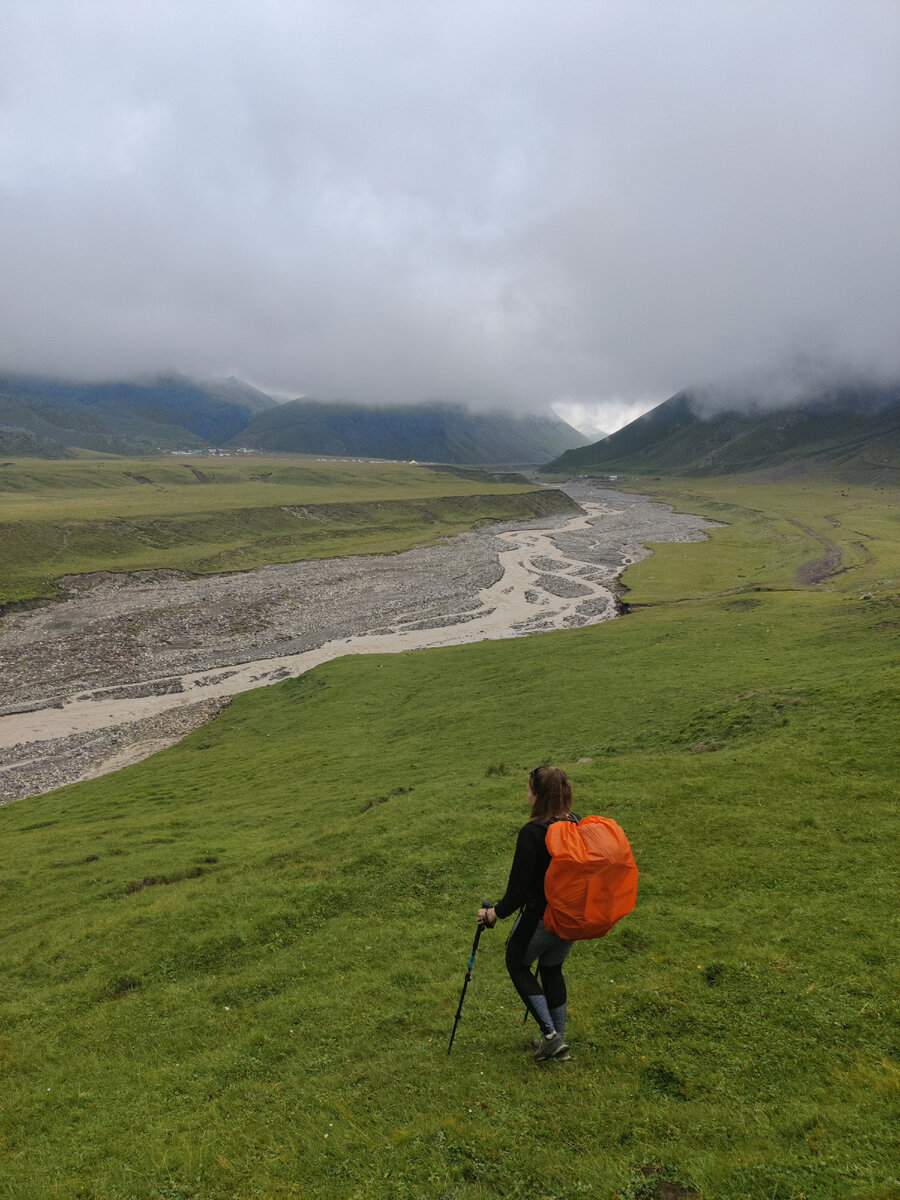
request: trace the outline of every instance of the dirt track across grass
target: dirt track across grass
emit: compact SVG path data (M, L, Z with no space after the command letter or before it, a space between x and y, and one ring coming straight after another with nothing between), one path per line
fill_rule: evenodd
M824 551L823 555L801 565L797 570L795 576L797 582L807 586L819 584L839 573L843 558L841 548L830 539L816 533L813 529L793 518L787 518L789 522L819 542L822 546Z

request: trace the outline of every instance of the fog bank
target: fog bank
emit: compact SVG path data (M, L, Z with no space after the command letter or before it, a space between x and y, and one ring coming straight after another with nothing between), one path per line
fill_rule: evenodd
M721 4L712 0L543 3L533 0L425 5L399 0L313 2L115 4L109 0L31 1L0 12L0 370L106 378L176 369L201 378L234 374L279 393L380 402L449 399L484 407L576 406L609 430L690 383L745 378L798 358L899 377L900 7L875 0Z

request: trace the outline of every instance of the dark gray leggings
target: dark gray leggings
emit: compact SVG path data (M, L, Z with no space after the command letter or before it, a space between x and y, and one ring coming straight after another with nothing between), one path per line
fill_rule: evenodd
M514 986L540 1027L544 1028L546 1019L534 1004L534 997L544 998L549 1010L560 1010L567 1002L567 991L562 966L574 943L565 941L547 929L537 915L525 909L516 920L506 945L506 966ZM530 968L537 959L540 980Z

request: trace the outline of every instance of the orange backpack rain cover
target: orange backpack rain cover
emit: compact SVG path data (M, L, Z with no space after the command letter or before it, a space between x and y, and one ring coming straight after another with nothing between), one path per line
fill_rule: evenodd
M588 816L576 823L570 820L557 820L548 827L545 842L552 858L545 877L546 908L543 919L544 925L564 939L571 941L605 936L617 921L634 908L637 896L638 871L626 834L614 820L600 816Z

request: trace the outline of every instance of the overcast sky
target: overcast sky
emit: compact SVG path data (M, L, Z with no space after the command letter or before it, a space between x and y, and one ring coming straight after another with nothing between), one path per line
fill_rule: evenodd
M610 429L685 386L804 359L900 376L900 2L894 0L296 0L0 0L0 369L106 378L175 368L198 377L234 373L270 391L372 401L442 399L537 410L549 403L579 405Z

